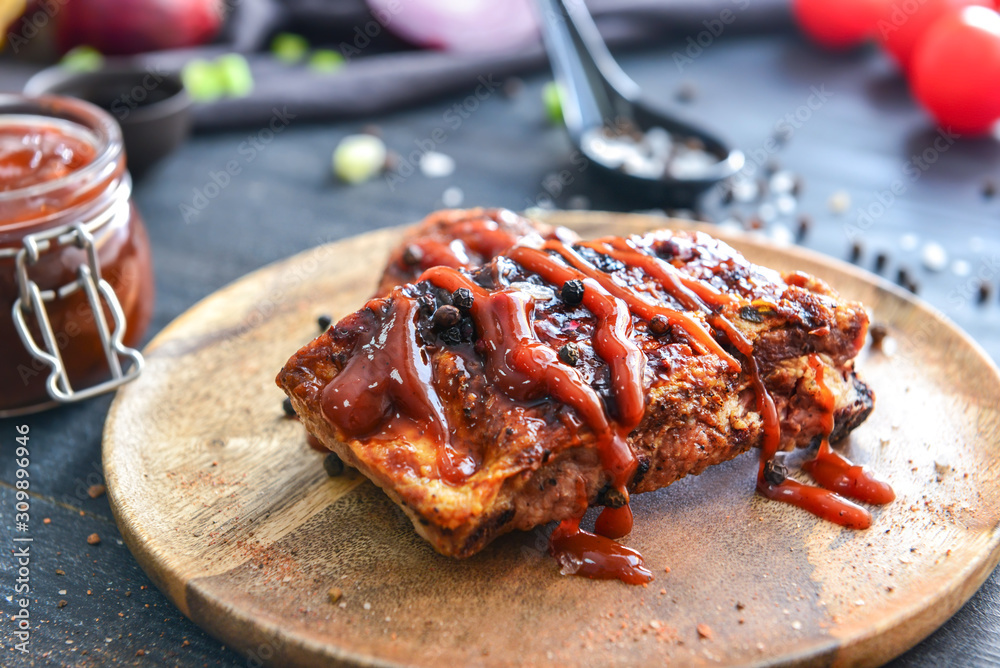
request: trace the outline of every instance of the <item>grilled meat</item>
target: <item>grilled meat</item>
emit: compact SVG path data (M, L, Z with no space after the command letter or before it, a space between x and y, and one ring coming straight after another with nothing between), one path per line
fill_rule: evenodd
M822 281L799 273L784 275L752 264L727 245L703 233L662 231L639 237L579 242L564 233L538 227L508 212L436 213L394 252L377 297L293 355L276 378L312 435L385 490L411 518L417 531L442 554L467 558L502 533L581 516L589 505L622 506L630 493L653 491L762 444L773 434L771 448L790 449L844 436L872 411L872 393L854 372L852 362L865 340L868 318L861 304L844 301ZM477 241L475 228L480 226L509 235L519 245ZM451 267L431 268L428 249L472 250L443 256ZM417 244L424 253L416 263L408 249ZM765 396L773 400L776 416L769 418Z
M394 287L415 281L426 269L437 266L468 268L481 266L512 246L525 236L535 234L547 239L556 239L568 242L576 241L579 236L566 228L555 228L524 218L509 210L476 208L465 210L443 210L432 214L409 230L403 240L391 253L376 293L377 297L387 295Z

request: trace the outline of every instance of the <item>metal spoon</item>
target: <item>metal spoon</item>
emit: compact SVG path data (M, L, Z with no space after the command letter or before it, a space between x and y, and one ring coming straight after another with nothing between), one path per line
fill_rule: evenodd
M736 174L744 165L743 152L729 147L712 134L656 111L641 102L641 89L620 67L610 53L582 0L537 0L545 42L561 97L564 122L572 140L600 171L614 181L635 204L691 206L698 195L713 185Z

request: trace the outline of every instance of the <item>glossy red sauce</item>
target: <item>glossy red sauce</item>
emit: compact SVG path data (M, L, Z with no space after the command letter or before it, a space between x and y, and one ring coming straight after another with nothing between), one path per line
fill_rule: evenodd
M464 245L482 257L491 258L499 255L514 245L519 240L503 229L498 222L485 218L476 218L460 222L450 227L448 232L461 240Z
M766 498L792 504L823 519L851 529L866 529L870 527L872 519L870 513L864 508L826 489L806 485L789 478L779 485L774 485L759 477L757 489Z
M610 293L601 281L573 268L557 262L545 251L527 247L516 247L509 250L507 256L528 270L540 276L549 283L560 287L570 280L582 280L584 285L583 305L594 314L598 321L594 337L594 348L599 357L610 366L619 423L628 433L639 424L645 412L645 396L643 372L646 362L645 356L632 340L632 314L628 304ZM566 249L560 242L551 241L544 246Z
M0 192L15 190L62 178L93 161L96 155L96 150L91 142L64 132L54 125L36 124L0 124Z
M589 262L584 255L557 240L546 240L540 249L518 245L492 221L473 220L462 234L463 243L428 242L420 249L441 261L418 278L451 293L464 288L474 296L468 311L474 323L489 382L513 400L529 403L550 398L572 408L593 432L602 466L626 502L619 508L606 507L596 521L594 534L579 529L581 516L565 520L553 531L549 549L567 572L594 578L616 579L635 584L653 579L638 553L611 540L628 534L633 526L627 488L638 466L626 437L640 424L645 412L645 356L633 339L633 316L648 322L658 315L685 332L698 352L717 356L736 372L742 365L715 340L714 326L744 358L763 423L762 455L757 487L762 495L797 505L841 525L862 528L871 523L867 511L828 490L810 487L790 480L775 486L764 480L765 464L773 458L780 444L780 425L775 405L761 378L751 342L718 309L736 298L691 277L661 258L643 252L627 239L597 240L587 246L651 277L687 310L701 312L707 325L687 312L657 304ZM440 442L439 475L448 482L461 483L474 473L477 465L470 454L456 452L450 443L447 419L433 386L433 370L416 332L419 305L398 286L387 299L372 299L366 308L383 316L379 325L371 324L347 364L323 392L323 413L347 438L388 440L411 434ZM518 288L486 289L454 267L466 263L465 248L489 257L506 251L507 257L557 288L574 279L584 283L582 303L594 316L593 351L610 369L612 402L609 406L576 368L561 361L556 350L539 339L533 325L534 298ZM818 479L865 501L886 497L862 469L825 450L811 467ZM831 394L824 426L827 437L833 428L833 398ZM476 226L484 231L479 241L467 242L475 237Z
M476 463L470 454L457 452L450 442L445 415L439 399L433 388L433 372L426 354L417 346L416 325L418 311L416 302L404 295L401 288L396 288L390 298L371 300L365 307L374 311L390 309L383 326L371 330L366 341L341 372L323 389L322 404L325 417L338 426L348 438L382 440L391 440L403 433L428 438L440 443L438 462L439 475L446 481L461 482L475 471Z
M645 584L653 579L652 573L644 567L642 556L636 551L622 545L607 537L583 531L579 526L580 518L575 518L561 523L554 531L550 540L550 552L560 564L563 573L598 579L617 579L630 584Z
M878 505L888 504L895 499L895 493L889 484L876 478L862 466L854 464L832 449L827 440L824 440L815 458L803 464L803 468L820 486L848 498L867 503Z
M617 508L605 507L595 522L595 533L610 538L619 538L623 537L631 532L633 524L633 516L630 504Z
M409 245L419 249L421 253L421 266L444 266L457 268L468 266L470 259L463 244L457 240L447 242L429 237L415 240Z
M470 290L474 296L471 314L484 345L487 359L486 370L491 383L500 388L507 396L519 401L530 401L550 397L574 409L594 432L603 466L623 488L634 471L636 463L623 434L609 419L602 400L576 369L561 362L556 351L539 340L531 324L530 311L535 303L530 296L518 290L488 291L458 271L443 267L435 267L426 271L420 279L452 292L462 287ZM624 333L611 331L606 337L617 340L616 348L635 347L632 343L621 338ZM629 384L638 385L642 393L642 380L640 375L630 377Z
M808 511L821 518L852 529L868 529L872 521L871 514L864 508L852 502L846 497L873 504L884 504L893 501L896 495L888 484L877 479L861 466L856 466L831 448L828 438L834 427L834 416L835 400L824 380L825 369L818 357L814 353L810 358L809 363L815 374L815 380L819 389L819 400L823 409L822 424L824 432L819 450L815 458L804 463L803 470L810 474L821 487L812 487L788 478L778 486L768 482L763 475L766 464L774 455L775 451L765 449L762 453L757 486L759 492L768 498L792 504Z
M856 465L831 448L828 437L833 428L833 413L835 402L833 395L824 382L824 368L815 354L810 357L810 366L814 369L826 412L824 416L824 428L825 434L815 458L804 463L803 468L822 487L846 497L870 504L883 505L895 500L895 493L889 484L878 479L862 466Z
M502 253L516 243L518 239L505 230L498 222L486 217L479 217L453 224L448 227L448 236L443 238L431 235L412 240L406 245L418 249L420 253L419 266L425 268L444 266L457 268L470 266L473 260L469 253L473 253L483 258L492 258Z
M612 276L595 267L570 248L558 241L550 241L545 243L545 248L555 250L568 262L587 276L598 281L607 291L626 302L635 315L648 322L658 315L666 318L669 323L683 328L701 351L714 354L726 361L732 370L739 370L740 364L714 340L710 331L687 313L650 302L633 289L615 281ZM630 255L625 261L605 248L597 248L630 266L645 266L628 262L637 259ZM634 254L658 262L663 261L638 253ZM668 284L663 286L670 291L673 286Z

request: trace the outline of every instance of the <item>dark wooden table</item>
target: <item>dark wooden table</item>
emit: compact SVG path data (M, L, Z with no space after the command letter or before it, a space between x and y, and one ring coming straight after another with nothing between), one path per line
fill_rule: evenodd
M920 294L971 333L997 361L1000 357L1000 198L983 197L984 181L1000 178L1000 143L992 140L957 142L935 150L936 132L885 59L873 50L837 57L820 53L792 37L721 39L679 72L670 47L622 55L623 66L662 104L723 132L752 156L781 165L805 178L799 208L813 219L803 244L846 260L855 237L862 265L871 268L878 252L887 253L886 274L894 277L902 266L920 285ZM257 130L198 135L138 184L134 197L148 224L154 250L158 294L153 334L199 299L249 271L312 246L372 229L414 221L441 205L446 188L460 188L465 205L496 205L522 209L554 198L557 204L628 210L632 208L572 165L564 132L546 122L539 91L549 76L535 73L517 96L494 93L453 130L444 114L466 95L429 102L421 108L371 119L321 125L292 122L251 158L240 148ZM90 498L87 487L101 483L101 429L110 398L106 397L19 420L0 421L2 543L13 546L13 441L17 424L31 426L32 458L31 653L27 659L11 653L11 624L5 619L0 665L102 665L113 662L142 665L257 665L221 645L189 622L152 585L121 542L105 497ZM453 157L459 167L449 178L429 179L418 172L391 188L382 179L352 188L336 183L330 175L330 154L341 137L366 123L378 123L389 146L404 156L442 127L445 139L436 149ZM970 602L940 630L892 664L900 666L983 665L1000 663L1000 577L995 573ZM186 222L181 211L231 159L243 168L199 214ZM922 267L921 254L928 240L936 242L969 273L933 272ZM18 90L26 72L0 64L0 90ZM784 118L790 131L786 147L772 154L767 141ZM10 557L0 560L3 596L10 596L16 569ZM977 303L979 279L993 286L986 304ZM906 191L879 209L897 179ZM562 187L551 175L567 169L572 182ZM683 83L692 82L688 103L677 99ZM913 155L927 166L912 179ZM771 224L795 230L795 217ZM838 215L830 207L831 196L847 209ZM861 210L874 214L871 223L858 224ZM100 534L100 546L86 543L90 533ZM13 612L13 603L2 600L5 618Z

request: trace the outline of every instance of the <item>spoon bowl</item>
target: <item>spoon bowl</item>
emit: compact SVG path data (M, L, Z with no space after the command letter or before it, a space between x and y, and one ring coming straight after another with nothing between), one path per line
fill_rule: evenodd
M537 0L545 42L560 93L565 124L572 141L590 160L599 174L615 184L623 196L636 206L691 206L702 192L737 173L745 163L744 153L730 147L712 133L674 118L643 102L640 87L626 75L611 55L582 0Z

